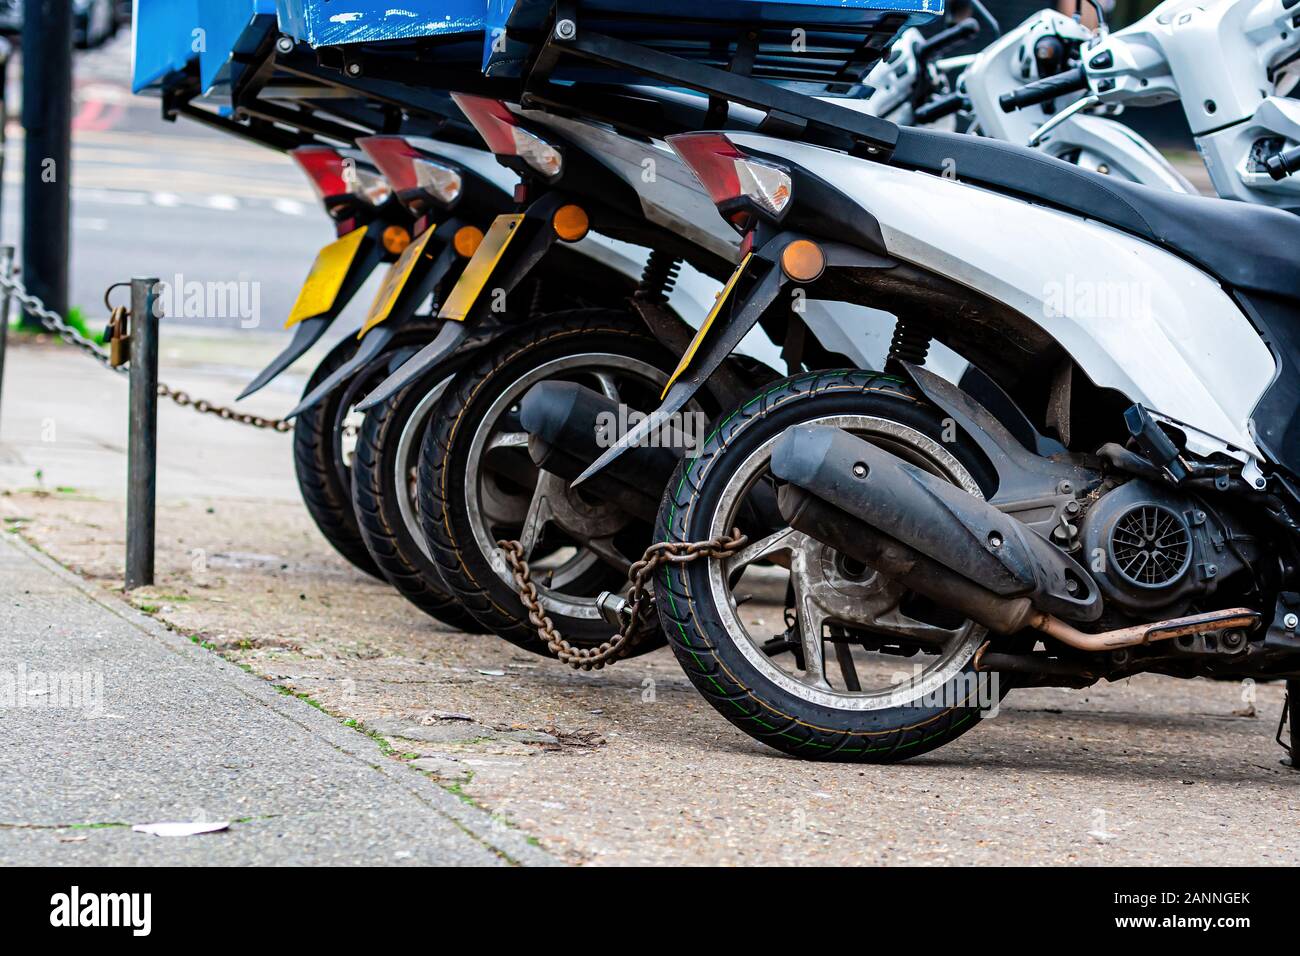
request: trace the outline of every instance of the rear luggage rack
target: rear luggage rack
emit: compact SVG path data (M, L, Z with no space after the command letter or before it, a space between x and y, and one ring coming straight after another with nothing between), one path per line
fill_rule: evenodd
M574 0L555 2L542 28L534 26L535 10L524 4L517 6L505 29L511 46L532 48L522 65L523 106L533 103L580 108L587 85L569 81L646 82L692 90L710 97L709 127L724 126L730 101L765 113L758 131L873 157L887 156L897 143L898 129L894 124L805 94L844 92L853 88L900 30L915 20L916 12L883 10L855 25L771 20L746 24L703 18L679 19L642 14L616 15L603 10L587 17L585 4ZM613 34L614 30L635 35L634 41Z

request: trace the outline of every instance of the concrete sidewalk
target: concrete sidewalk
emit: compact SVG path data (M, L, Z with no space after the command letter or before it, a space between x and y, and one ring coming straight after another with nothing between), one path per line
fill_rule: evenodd
M231 864L548 864L552 859L514 831L407 767L386 757L374 740L177 635L112 597L97 592L8 533L0 536L0 780L0 864ZM226 832L186 837L159 837L131 831L131 824L200 820L232 822ZM65 682L51 689L50 678Z

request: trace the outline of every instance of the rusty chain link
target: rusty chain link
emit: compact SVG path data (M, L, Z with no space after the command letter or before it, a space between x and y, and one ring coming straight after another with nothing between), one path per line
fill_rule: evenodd
M36 316L44 327L64 342L88 354L107 369L122 374L129 374L126 366L114 363L110 351L83 335L55 312L47 308L40 298L28 292L22 282L15 277L0 274L0 287L12 294L27 312ZM191 408L199 413L212 414L222 419L261 429L268 429L283 433L292 430L293 425L282 420L266 418L242 412L201 399L193 399L184 391L159 382L157 389L158 395L171 401L181 407ZM130 317L130 310L119 306L113 313L117 316Z
M661 542L651 545L629 571L629 591L624 622L618 633L609 640L594 648L576 648L560 634L543 608L521 545L518 541L506 540L496 542L511 569L530 623L558 660L580 670L597 670L631 655L653 631L653 626L645 626L645 617L653 603L653 595L647 585L658 568L667 563L687 563L703 558L729 558L737 554L749 541L737 528L729 535L698 542Z

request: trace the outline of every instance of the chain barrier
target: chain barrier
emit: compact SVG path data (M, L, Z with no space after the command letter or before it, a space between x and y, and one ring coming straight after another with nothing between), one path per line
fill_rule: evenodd
M108 350L89 339L55 312L47 308L40 298L28 292L20 280L0 273L0 287L12 294L26 312L36 316L44 327L64 342L89 355L106 368L120 374L128 374L125 351L126 338L125 331L130 318L130 310L121 306L113 309L109 322L113 336ZM168 399L178 406L256 428L273 430L282 433L292 431L292 423L276 419L270 419L242 412L202 399L194 399L184 391L159 382L157 390L160 397Z
M655 572L664 564L692 562L701 558L731 558L748 544L748 538L735 528L729 535L698 542L661 542L651 545L629 571L629 594L621 611L623 622L617 634L597 647L587 648L574 646L559 633L543 607L522 547L518 541L506 540L496 542L510 567L531 625L559 661L579 670L597 670L630 656L655 632L654 624L646 620L653 603L653 594L648 585Z

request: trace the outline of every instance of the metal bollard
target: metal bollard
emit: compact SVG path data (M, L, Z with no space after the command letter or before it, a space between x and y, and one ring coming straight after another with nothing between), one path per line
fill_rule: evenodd
M0 289L0 399L2 399L8 329L11 301L11 294L8 288ZM0 275L7 279L12 279L14 272L15 247L11 245L0 246ZM2 176L3 165L0 161L0 176Z
M154 584L158 374L159 354L159 317L156 313L158 278L133 278L131 284L129 423L126 558L125 590Z

